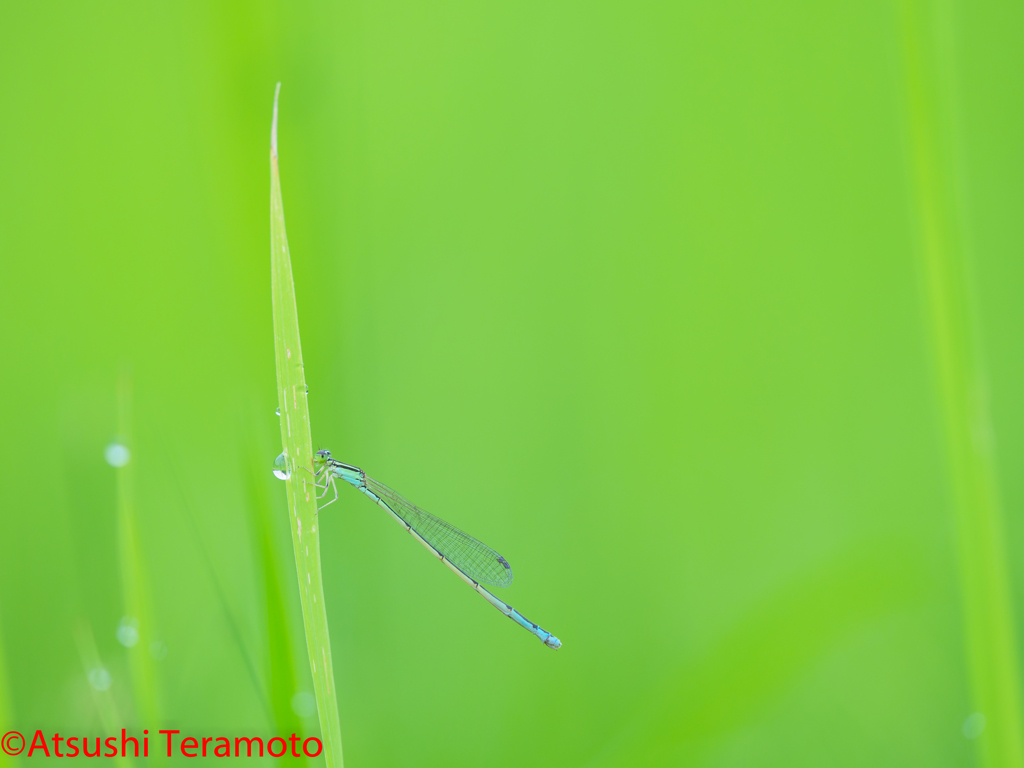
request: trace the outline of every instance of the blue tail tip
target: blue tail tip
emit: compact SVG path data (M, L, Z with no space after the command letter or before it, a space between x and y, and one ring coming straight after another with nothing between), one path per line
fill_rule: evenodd
M548 647L556 650L560 648L562 644L560 640L556 636L550 635L542 641Z

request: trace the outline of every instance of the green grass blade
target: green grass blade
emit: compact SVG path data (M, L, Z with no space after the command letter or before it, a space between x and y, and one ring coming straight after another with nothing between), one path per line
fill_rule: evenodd
M266 457L258 455L256 446L262 443L251 437L245 441L249 449L243 459L255 559L262 573L262 589L265 600L268 648L269 676L269 697L278 735L302 734L301 724L290 703L297 690L292 638L284 588L285 571L276 544L277 539L267 484ZM299 766L307 762L303 754L296 758L289 752L279 760L283 764Z
M109 734L119 733L124 726L124 722L115 703L112 686L101 690L90 682L86 682L92 693L94 702L104 730ZM75 627L75 637L85 677L88 680L90 672L106 668L101 659L91 627L82 618ZM122 756L119 751L113 758L114 765L118 768L131 768L135 756ZM118 681L112 681L114 686Z
M343 764L340 726L326 611L322 585L315 491L309 484L313 476L306 470L312 466L312 445L293 279L287 240L280 184L277 144L278 84L275 99L271 139L271 249L273 317L281 438L290 474L285 484L304 625L327 768L340 768Z
M7 675L5 651L4 652L2 613L2 604L0 604L0 736L14 728L13 717L13 708L11 702L9 683L9 679ZM16 759L0 750L0 768L12 768L17 763Z
M906 103L919 243L935 372L955 514L968 665L974 707L985 717L987 728L978 742L980 765L1013 768L1024 766L1024 740L1014 626L990 415L987 407L984 367L979 345L971 284L970 256L964 225L964 193L957 166L957 123L951 9L943 0L902 0L903 42L906 71Z
M131 458L116 470L118 532L118 550L124 615L138 622L137 643L127 648L133 689L139 723L146 724L160 722L158 679L150 647L157 639L154 629L155 613L143 563L144 558L139 539L134 501L134 461L131 452L134 448L131 441L131 373L126 367L119 374L118 391L119 431L122 442L129 450Z

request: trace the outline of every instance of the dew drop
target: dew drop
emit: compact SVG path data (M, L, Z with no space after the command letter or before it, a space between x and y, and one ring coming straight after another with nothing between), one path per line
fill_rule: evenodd
M162 641L157 640L152 642L149 647L149 652L153 659L159 661L167 657L167 645Z
M299 691L292 698L291 704L294 713L300 717L307 718L313 717L317 714L317 710L315 697L311 693L304 691Z
M275 410L275 415L280 416L280 407L277 407Z
M127 648L133 648L139 641L139 623L137 619L129 616L123 616L119 623L116 632L116 637L119 643Z
M290 472L287 468L287 459L285 453L281 453L275 460L273 466L273 473L279 480L288 480L290 476Z
M986 724L986 719L983 713L979 712L975 712L968 717L964 722L962 726L962 732L965 738L974 740L979 737L984 731Z
M120 443L114 442L105 447L104 454L104 458L109 465L116 468L124 467L130 460L130 452L128 448Z
M110 673L104 667L94 667L88 671L87 676L90 685L96 690L101 692L106 691L111 687L112 681Z

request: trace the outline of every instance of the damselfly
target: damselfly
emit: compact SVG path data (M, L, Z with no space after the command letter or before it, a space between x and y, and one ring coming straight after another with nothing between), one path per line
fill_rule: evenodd
M338 499L336 480L341 479L366 495L386 511L416 539L499 611L536 636L549 648L558 649L562 644L557 638L490 593L481 583L506 588L512 581L513 573L507 560L491 548L444 521L422 510L386 486L369 477L359 468L333 459L329 450L319 450L313 458L315 485L322 491L316 498L324 498L330 489L334 488L334 498L324 504L320 510Z

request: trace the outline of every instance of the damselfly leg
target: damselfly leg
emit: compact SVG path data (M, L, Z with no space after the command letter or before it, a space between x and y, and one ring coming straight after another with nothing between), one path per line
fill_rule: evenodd
M318 507L318 510L337 500L338 496L338 492L332 476L328 474L324 475L325 482L323 486L319 484L320 475L324 470L323 466L315 472L309 468L303 467L304 470L312 475L314 479L310 481L303 479L304 487L309 484L322 491L314 496L318 500L323 498L333 486L334 487L335 497L332 501Z

